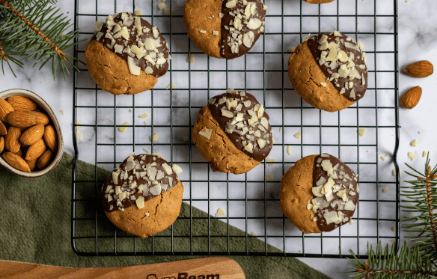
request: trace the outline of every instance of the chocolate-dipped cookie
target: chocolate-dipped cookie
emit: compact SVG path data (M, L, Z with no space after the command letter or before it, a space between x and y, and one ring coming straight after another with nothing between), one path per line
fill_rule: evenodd
M306 156L301 159L283 175L281 184L280 199L281 210L295 226L305 233L318 233L331 231L344 224L348 223L353 224L352 217L358 202L359 188L357 181L357 175L346 165L337 158L328 154Z
M264 31L266 11L268 7L264 5L262 0L188 0L184 6L184 20L189 38L196 44L198 48L208 55L218 58L232 59L243 55L249 51Z
M115 95L124 94L135 94L152 89L157 82L159 77L163 76L168 70L168 60L171 58L169 52L168 45L159 30L137 15L141 13L132 14L128 13L118 13L108 16L105 22L97 21L94 30L95 34L88 44L85 55L89 72L91 76L100 88Z
M239 174L248 172L268 156L272 148L273 141L272 134L273 132L269 123L269 118L263 107L256 99L253 95L240 91L236 91L229 89L227 93L216 96L209 100L209 104L200 110L193 131L193 141L196 145L200 153L206 161L210 163L212 170L221 172Z
M329 34L320 34L310 38L298 46L295 51L291 56L288 63L288 74L293 87L302 98L311 105L319 109L331 112L339 111L350 106L363 97L367 89L367 83L368 71L366 65L366 55L362 50L364 46L361 42L358 44L348 37L336 31Z
M182 172L181 168L175 164L172 166L159 155L155 153L151 155L136 155L132 154L117 168L112 173L107 179L102 189L102 199L104 210L106 215L112 223L122 230L134 235L144 238L154 235L164 230L176 221L180 211L184 189L181 182L178 180L177 175Z

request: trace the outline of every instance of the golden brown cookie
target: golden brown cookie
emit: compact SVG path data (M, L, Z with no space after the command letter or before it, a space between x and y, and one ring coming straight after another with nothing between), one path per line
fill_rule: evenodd
M140 155L134 156L132 153L107 179L102 189L103 196L102 198L105 214L112 223L122 230L134 235L144 238L154 235L164 230L174 223L179 215L182 202L184 188L176 175L183 171L176 165L171 166L157 154L147 155Z
M118 13L113 15L109 15L105 22L97 21L96 25L94 30L96 34L90 41L85 53L88 68L91 76L100 88L115 95L124 94L135 94L152 89L158 81L157 79L166 73L168 69L168 61L170 57L167 43L157 28L151 25L145 20L139 17L135 14L127 13Z
M359 189L357 181L357 177L353 171L336 157L328 154L306 156L301 159L283 175L281 184L280 199L281 209L284 215L288 217L289 221L304 233L319 233L327 231L331 231L338 227L347 223L353 223L352 218L358 201Z
M299 45L291 56L288 63L288 74L293 87L300 96L308 103L316 108L330 112L334 112L347 108L363 97L367 89L367 76L368 72L365 64L366 56L362 51L363 45L355 43L352 39L336 31L330 34L320 34L311 38Z
M312 4L320 4L333 2L335 0L303 0L306 2Z
M213 57L230 59L241 56L249 51L264 31L265 17L267 8L261 0L188 0L184 6L184 20L189 38L196 44L198 48L208 55Z
M207 162L210 162L212 170L221 172L239 174L246 173L256 166L267 157L272 148L272 130L268 121L268 117L263 108L251 94L232 90L227 93L215 97L209 100L209 105L201 109L197 118L193 131L193 141L196 145L200 153Z

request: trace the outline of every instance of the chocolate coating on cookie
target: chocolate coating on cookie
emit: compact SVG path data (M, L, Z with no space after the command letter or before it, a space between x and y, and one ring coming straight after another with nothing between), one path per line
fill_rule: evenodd
M118 210L123 210L128 207L135 206L142 208L145 202L173 188L178 182L177 175L181 170L177 165L169 166L171 165L157 154L147 155L134 155L132 154L117 168L108 177L103 187L103 204L105 212L110 212Z
M314 58L318 63L322 71L328 79L341 94L349 100L355 102L363 97L367 89L367 85L368 71L365 63L366 59L365 53L362 52L363 44L358 44L350 38L336 31L329 34L319 34L308 39L308 46Z
M331 231L344 224L350 222L355 210L358 200L359 189L357 181L357 177L351 169L337 158L328 154L323 154L318 156L314 159L313 182L312 191L315 199L308 201L308 208L314 212L318 228L322 231Z
M109 49L128 62L131 73L135 72L135 66L138 67L147 74L153 75L155 77L161 77L168 71L168 60L170 59L169 50L165 39L159 31L158 28L153 26L145 20L134 14L128 13L118 13L113 15L109 15L105 23L97 21L95 28L96 35L92 38L100 42Z
M251 49L253 45L258 39L264 30L266 11L267 8L261 0L223 0L222 8L221 35L221 54L223 58L230 59L235 58L245 54Z
M226 134L233 144L239 149L255 160L260 161L264 160L268 155L272 148L272 130L269 121L269 117L265 111L263 106L259 103L253 95L240 91L235 91L231 89L226 93L213 97L209 102L209 108L214 119L218 122L220 127Z

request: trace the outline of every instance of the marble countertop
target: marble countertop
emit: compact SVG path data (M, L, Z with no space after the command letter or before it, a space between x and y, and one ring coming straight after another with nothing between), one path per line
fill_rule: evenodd
M437 149L434 142L437 133L433 126L432 112L437 102L437 94L434 94L435 76L424 79L413 79L400 73L400 95L411 87L418 85L422 87L423 91L422 99L416 108L411 110L400 109L400 147L398 155L398 161L403 171L405 168L403 163L408 162L413 166L422 169L424 162L421 151L430 150L430 158L437 158ZM65 151L74 155L72 137L73 79L68 75L64 81L59 73L56 82L52 79L50 66L40 71L36 70L28 61L22 69L14 67L18 78L14 78L8 70L5 75L0 75L0 91L15 88L21 88L33 91L45 99L56 113L62 128L65 142ZM399 0L399 64L401 69L411 62L419 60L428 60L437 66L437 55L435 55L437 38L434 34L437 28L437 18L433 15L437 7L437 2L432 0L412 0L408 3ZM334 278L345 278L349 275L338 272L348 271L350 267L349 260L343 259L299 258L304 262ZM390 134L380 145L379 155L388 154L390 159L384 163L388 164L382 170L387 176L391 176L391 171L393 167L390 162L393 142ZM68 12L68 17L73 18L74 10L74 1L66 0L59 0L58 7L64 12ZM87 156L87 152L81 152L80 159L91 163L95 163L96 158ZM84 139L81 148L87 150L87 142L91 141L92 135L88 135L84 131ZM417 159L412 162L408 160L407 155L410 151L417 155ZM158 83L158 86L165 87L170 81L164 79ZM409 146L412 140L418 140L418 147ZM266 0L266 4L273 7L276 0ZM196 56L196 61L202 61L202 55ZM392 0L386 0L388 6L392 6ZM394 26L385 26L391 31ZM88 102L88 97L84 97L83 102ZM195 62L192 67L197 67ZM60 112L65 110L65 115ZM341 0L342 3L348 2Z

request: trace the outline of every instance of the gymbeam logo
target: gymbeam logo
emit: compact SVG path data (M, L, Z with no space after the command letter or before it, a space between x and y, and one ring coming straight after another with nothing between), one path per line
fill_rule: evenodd
M173 276L169 276L159 277L155 274L150 274L145 278L148 279L220 279L220 275L219 274L201 275L190 275L187 273L178 273L177 277Z

